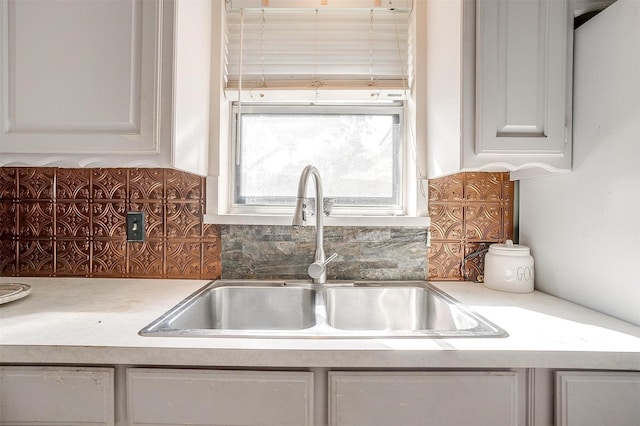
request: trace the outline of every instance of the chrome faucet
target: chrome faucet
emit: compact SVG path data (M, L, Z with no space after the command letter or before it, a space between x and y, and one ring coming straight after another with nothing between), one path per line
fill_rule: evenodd
M337 257L335 253L326 260L323 244L324 232L323 224L324 202L321 178L319 172L316 167L309 165L303 169L299 181L297 199L292 226L306 226L308 215L316 214L316 245L314 257L314 262L308 268L308 273L312 279L313 283L326 283L326 265ZM315 214L308 210L307 201L305 197L309 175L313 176L315 184Z

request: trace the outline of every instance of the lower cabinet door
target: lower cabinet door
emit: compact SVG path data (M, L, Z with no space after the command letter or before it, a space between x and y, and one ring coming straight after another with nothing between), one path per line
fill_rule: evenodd
M300 426L313 424L313 372L199 370L177 369L157 369L129 368L127 372L127 397L128 425L178 425L182 424L199 425L259 425Z
M579 371L561 371L556 373L556 425L561 426L636 426L640 425L640 372L601 372Z
M392 372L331 372L329 376L329 424L336 426L386 426L397 425L410 426L414 425L455 426L498 426L517 425L519 416L518 401L518 374L514 372Z
M2 366L0 370L0 424L5 425L25 424L32 425L114 425L114 371L110 368L43 367L27 366Z

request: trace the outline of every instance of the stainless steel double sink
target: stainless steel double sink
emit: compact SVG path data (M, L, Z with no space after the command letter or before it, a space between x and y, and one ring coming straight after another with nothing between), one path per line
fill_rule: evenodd
M313 284L302 281L266 281L218 280L208 284L185 299L140 331L142 336L293 338L380 338L403 337L434 338L453 337L506 337L506 332L442 291L424 281L340 282L325 284Z

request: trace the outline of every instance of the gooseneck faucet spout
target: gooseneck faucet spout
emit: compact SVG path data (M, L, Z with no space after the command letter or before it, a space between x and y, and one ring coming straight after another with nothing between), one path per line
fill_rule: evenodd
M307 224L307 217L311 214L307 207L305 196L310 174L313 176L315 185L315 205L316 227L316 244L313 264L309 266L308 271L314 283L326 283L326 264L337 256L326 259L323 244L324 233L323 224L323 208L324 202L321 177L317 168L311 165L304 167L299 180L296 205L292 224L304 226Z

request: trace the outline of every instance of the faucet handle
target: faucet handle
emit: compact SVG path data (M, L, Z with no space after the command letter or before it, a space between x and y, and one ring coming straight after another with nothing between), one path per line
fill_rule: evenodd
M337 253L334 253L328 258L324 262L316 261L309 265L308 269L308 273L311 278L316 279L320 277L326 270L326 265L337 258Z

